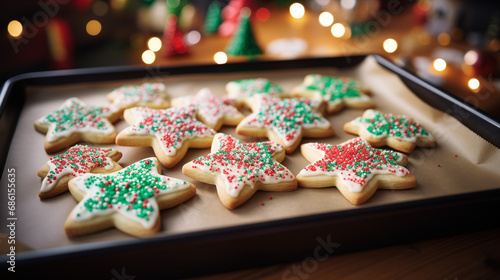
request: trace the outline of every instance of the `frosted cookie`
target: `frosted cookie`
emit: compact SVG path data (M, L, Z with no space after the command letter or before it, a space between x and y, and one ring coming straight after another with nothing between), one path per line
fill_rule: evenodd
M282 99L266 96L254 96L254 104L253 113L249 115L243 120L239 124L236 128L236 133L246 136L257 137L268 137L270 140L282 145L287 153L291 153L299 146L302 137L322 138L330 136L334 134L334 130L329 122L320 114L324 102L317 100L302 98L288 98Z
M207 126L215 130L219 130L224 125L235 126L245 117L236 108L231 105L232 101L226 97L220 97L213 94L211 90L207 88L202 88L196 95L180 97L172 99L172 107L194 107L197 111L197 118Z
M260 95L273 96L281 98L287 97L288 95L284 93L283 89L269 80L264 78L258 78L254 79L244 79L232 81L226 84L226 89L229 98L236 100L236 106L245 106L248 108L252 108L252 100L254 95Z
M297 183L295 177L286 167L279 163L285 158L285 152L281 146L272 142L246 143L240 141L232 136L219 133L214 137L210 154L200 157L184 165L182 169L183 174L196 180L209 184L215 184L216 186L218 195L223 205L229 209L234 209L249 199L257 190L270 191L289 191L297 189Z
M309 143L301 146L301 150L303 155L311 164L302 169L297 176L299 186L310 188L322 188L336 186L345 198L354 205L358 205L363 203L373 196L377 189L406 189L415 187L417 184L417 179L404 166L407 162L407 157L403 154L393 151L377 149L372 147L363 138L359 137L348 141L338 145L334 145L317 143Z
M36 130L42 133L46 133L44 148L47 153L53 153L77 143L82 140L87 142L107 144L114 143L117 132L112 124L120 118L120 114L117 108L113 106L108 107L102 106L88 105L77 98L70 98L64 102L62 106L53 112L46 115L35 121L34 126Z
M161 228L159 210L173 207L193 197L196 193L195 186L185 181L162 175L159 162L153 157L136 162L121 170L108 174L86 174L70 180L69 189L71 193L79 203L72 211L65 222L64 228L67 236L78 236L92 233L115 227L122 231L135 236L147 236L157 233Z
M323 76L319 74L308 74L305 78L302 84L296 87L292 91L292 95L295 96L305 97L318 99L327 102L327 113L332 114L337 112L346 107L361 109L366 109L375 107L375 104L362 88L361 84L354 79L343 77Z
M140 85L125 85L115 89L107 95L108 100L115 106L121 110L134 107L146 107L160 109L168 108L170 106L169 99L164 83L145 83Z
M39 193L39 197L43 199L52 197L68 190L68 181L74 178L87 173L110 173L122 168L117 162L123 154L117 150L109 148L93 148L83 145L75 145L62 154L51 157L48 162L39 169L37 175L43 179Z
M195 116L196 112L193 108L181 108L155 109L140 107L136 107L124 110L124 119L131 125L119 133L116 139L116 144L122 146L145 147L152 147L159 160L164 166L169 168L175 166L184 156L189 148L209 148L216 132L202 123L196 120Z
M403 115L395 115L370 109L364 112L362 116L355 119L349 122L345 123L344 128L346 132L358 135L364 138L374 147L379 147L388 146L402 152L409 153L417 146L422 147L432 147L436 146L436 141L428 132L412 119Z

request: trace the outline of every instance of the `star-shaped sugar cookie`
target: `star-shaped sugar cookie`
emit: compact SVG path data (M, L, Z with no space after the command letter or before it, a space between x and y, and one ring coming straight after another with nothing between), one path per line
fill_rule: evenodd
M219 130L224 125L236 126L244 117L236 108L231 105L232 101L226 97L221 97L213 94L211 90L207 88L203 88L195 96L185 96L172 99L172 105L175 107L194 107L197 111L197 118L209 127L215 130Z
M273 96L281 98L287 97L288 95L284 93L283 89L280 86L265 78L258 78L254 79L244 79L231 81L226 84L226 90L228 94L228 97L236 101L236 106L240 106L244 105L248 108L252 107L253 100L253 96L258 95Z
M240 122L235 131L240 135L256 137L267 137L272 141L284 146L286 153L292 153L297 148L301 141L302 137L306 137L321 138L330 136L334 134L334 130L329 121L321 115L322 101L318 100L302 98L288 98L280 99L275 97L263 96L255 96L253 112Z
M115 106L121 110L134 107L146 107L160 109L168 108L170 106L169 99L164 83L145 83L140 85L125 85L115 89L107 95L108 100Z
M309 74L304 79L303 83L292 90L292 95L295 96L305 97L318 99L327 102L327 112L331 114L338 112L345 107L366 109L375 107L375 104L362 88L359 82L351 78L343 77L325 76L318 74Z
M94 148L83 145L75 145L62 154L51 157L46 164L40 168L37 175L43 179L39 195L41 199L52 197L68 190L68 181L73 178L80 176L87 173L110 173L123 168L116 162L121 158L122 153L115 149L107 148Z
M82 140L91 143L103 143L105 144L114 143L116 135L116 131L112 123L118 120L120 116L118 109L113 106L108 107L89 105L77 98L70 98L65 101L61 107L53 112L46 115L35 121L34 125L36 130L46 134L44 147L47 153L53 153L71 145L75 144Z
M189 147L196 148L209 148L216 132L202 123L196 120L195 116L196 112L194 108L182 108L154 109L142 107L135 107L124 110L124 118L131 126L120 132L116 138L116 144L124 146L145 147L151 146L159 160L164 166L169 168L175 166L185 155Z
M385 113L371 109L364 111L362 116L355 119L349 122L345 123L344 128L346 132L358 135L364 138L372 145L376 147L382 147L386 145L402 152L409 153L417 146L422 147L433 147L437 144L432 136L420 125L410 118L403 115L394 115L389 113Z
M312 163L301 170L297 177L300 186L308 188L322 188L336 186L348 201L355 205L362 204L372 196L377 189L406 189L415 187L418 184L416 179L404 166L407 162L407 157L400 153L392 151L373 148L363 138L359 137L348 141L338 145L334 145L318 143L310 143L302 145L301 150L304 157Z
M134 163L121 170L108 174L87 174L72 179L69 183L69 188L71 193L79 203L70 214L65 223L65 231L68 236L76 236L88 234L114 227L134 236L147 236L157 233L161 228L159 210L173 207L187 200L196 194L195 186L185 181L162 175L160 165L156 158L152 157Z
M229 209L234 209L249 199L257 190L272 191L289 191L297 189L297 183L295 177L286 167L279 163L285 158L285 152L281 146L273 142L245 143L229 135L219 133L214 138L210 154L198 158L184 165L182 169L183 174L199 181L209 184L215 184L217 188L217 193L223 205Z

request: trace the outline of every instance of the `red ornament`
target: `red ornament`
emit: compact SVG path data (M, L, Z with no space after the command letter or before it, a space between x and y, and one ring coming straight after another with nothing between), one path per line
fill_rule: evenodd
M178 21L177 16L173 15L169 15L166 21L163 37L163 47L165 51L165 55L168 56L181 55L187 53L187 47L184 41L184 34L179 30L178 25Z

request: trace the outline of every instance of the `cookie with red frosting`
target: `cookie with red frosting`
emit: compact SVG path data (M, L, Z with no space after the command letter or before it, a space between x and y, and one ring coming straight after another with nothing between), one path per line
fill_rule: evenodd
M289 191L297 189L297 182L295 177L286 167L279 163L285 158L285 152L282 146L271 141L254 143L245 143L229 135L219 133L215 136L211 149L211 153L200 157L184 165L182 169L183 174L194 179L208 184L212 184L216 185L218 195L223 205L229 209L233 209L239 206L252 197L257 190L270 191Z
M302 169L297 176L298 181L300 186L308 188L323 188L336 186L345 198L354 205L358 205L363 203L373 196L377 189L406 189L416 187L417 183L416 177L410 173L410 171L403 166L407 164L407 156L398 152L373 148L367 141L360 137L349 140L341 144L335 145L320 143L310 143L302 145L301 150L303 155L311 164Z
M214 94L212 92L209 88L202 88L196 95L179 97L172 99L172 107L193 107L197 112L197 119L199 120L209 127L217 131L220 130L223 125L236 126L245 116L232 106L233 100L226 97L221 97Z
M145 147L152 147L159 161L166 167L170 168L175 166L184 156L189 148L206 148L210 147L213 137L217 132L196 120L196 110L193 108L180 108L156 109L141 107L135 107L124 110L124 119L131 125L119 133L116 139L116 144L122 146Z
M236 133L244 136L257 137L268 137L270 140L282 145L287 153L292 153L299 146L300 142L303 137L321 138L328 137L334 134L334 130L329 121L321 115L323 101L303 98L286 98L282 99L263 95L254 97L253 113L240 122L236 128Z
M43 199L55 196L68 190L68 182L73 178L89 173L110 173L123 168L116 162L121 158L122 153L115 149L107 148L94 148L83 145L75 145L62 154L51 157L39 170L37 175L43 179L39 193L39 197Z

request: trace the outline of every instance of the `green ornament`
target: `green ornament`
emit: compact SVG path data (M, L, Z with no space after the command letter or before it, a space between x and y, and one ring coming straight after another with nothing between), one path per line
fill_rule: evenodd
M218 29L222 22L222 18L221 14L222 8L221 4L217 1L213 1L209 6L206 14L204 28L204 33L207 34L213 34L217 33Z
M253 33L250 21L250 11L246 9L241 11L239 22L237 29L229 45L225 51L229 56L253 56L258 55L263 53L261 49L257 43Z

